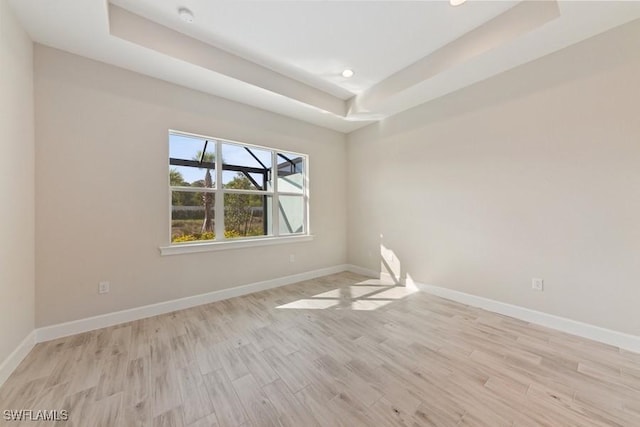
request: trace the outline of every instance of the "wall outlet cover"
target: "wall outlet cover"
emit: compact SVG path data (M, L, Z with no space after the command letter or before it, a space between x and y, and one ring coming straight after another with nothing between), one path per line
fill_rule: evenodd
M537 278L533 278L532 281L532 289L536 291L543 291L544 287L544 283L543 279Z
M99 283L99 288L98 290L99 294L104 294L109 292L110 290L110 283L107 281L103 281Z

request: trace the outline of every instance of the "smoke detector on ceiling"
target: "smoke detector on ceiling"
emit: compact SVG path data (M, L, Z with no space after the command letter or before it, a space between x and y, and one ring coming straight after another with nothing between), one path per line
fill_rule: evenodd
M194 17L193 13L189 9L185 7L182 7L178 9L178 14L180 18L184 21L188 23L193 23L194 21Z

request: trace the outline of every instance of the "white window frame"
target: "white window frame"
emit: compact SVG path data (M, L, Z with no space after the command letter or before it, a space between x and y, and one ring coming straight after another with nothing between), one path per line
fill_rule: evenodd
M172 255L188 253L203 252L258 246L309 241L314 238L310 231L309 210L309 155L290 150L269 147L174 130L168 130L168 145L171 135L179 135L207 140L211 143L215 143L215 188L171 186L168 175L171 167L167 168L167 176L169 200L168 205L169 227L169 245L160 246L161 255ZM214 228L215 240L175 243L171 242L172 228L171 218L172 214L172 191L182 191L202 193L206 192L214 194ZM230 144L263 150L271 152L272 160L272 188L265 190L244 190L223 188L223 169L222 144ZM229 239L225 238L224 207L224 194L254 194L271 196L271 228L272 234L263 236L255 236ZM304 159L302 193L278 191L278 162L278 153L285 153L299 156ZM303 232L299 233L280 235L279 218L279 196L290 196L303 197Z

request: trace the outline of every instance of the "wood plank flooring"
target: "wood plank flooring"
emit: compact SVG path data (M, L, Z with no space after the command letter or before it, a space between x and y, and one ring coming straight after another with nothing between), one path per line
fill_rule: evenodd
M350 273L342 273L263 292L38 344L0 390L0 418L5 409L66 409L70 420L59 425L120 427L147 426L350 426L640 426L640 355L554 331ZM53 423L11 422L6 425L48 425Z

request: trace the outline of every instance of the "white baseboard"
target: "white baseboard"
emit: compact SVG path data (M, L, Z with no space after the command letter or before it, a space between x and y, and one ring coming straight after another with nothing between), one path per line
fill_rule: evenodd
M345 271L349 268L345 264L312 271L249 284L207 293L144 306L110 313L58 324L36 329L36 342L42 342L80 333L167 313L244 295L316 278Z
M35 330L30 333L25 338L17 347L0 365L0 387L5 382L16 368L32 349L36 342L36 335Z
M611 345L634 352L640 353L640 336L633 335L608 329L558 316L498 301L445 288L416 282L415 285L418 289L443 298L490 311L578 336ZM378 272L354 265L347 265L349 271L371 277L378 277L389 280L390 276L385 273Z
M358 274L370 277L376 278L380 277L380 272L355 265L351 264L347 264L346 267L347 271L357 274Z
M440 297L483 309L567 333L618 347L627 350L640 353L640 336L633 335L604 328L578 321L514 305L441 287L416 283L417 287L421 290Z

